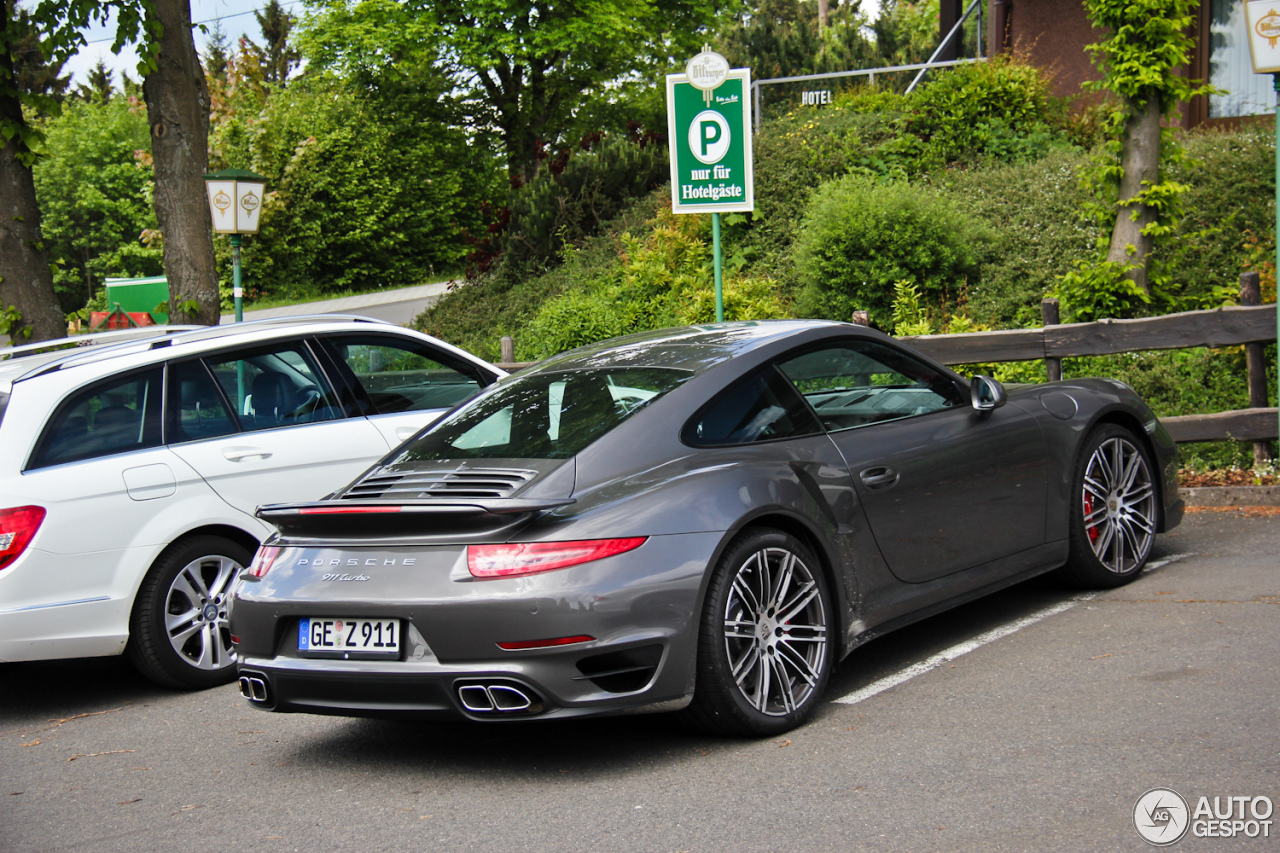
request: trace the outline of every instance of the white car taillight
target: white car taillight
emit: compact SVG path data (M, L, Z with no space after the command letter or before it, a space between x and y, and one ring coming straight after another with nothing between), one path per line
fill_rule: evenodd
M46 515L46 509L36 506L25 506L0 510L0 569L6 568L22 554L34 537Z

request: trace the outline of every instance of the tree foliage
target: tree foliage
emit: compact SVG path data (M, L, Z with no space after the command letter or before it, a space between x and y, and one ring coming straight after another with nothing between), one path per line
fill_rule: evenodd
M508 172L523 183L533 178L548 147L554 149L566 131L575 126L575 111L597 99L615 98L614 83L633 76L658 74L692 54L714 12L712 5L691 0L543 0L534 3L512 0L449 0L443 2L374 0L326 0L306 22L304 45L317 64L367 73L390 64L415 62L439 63L450 75L477 128L490 128L501 136Z
M263 77L268 82L283 85L301 61L301 53L290 41L290 36L296 21L295 17L283 9L278 0L270 0L262 10L254 13L264 40L264 45L251 44L263 72Z
M152 179L149 150L149 131L143 104L118 95L103 102L72 101L46 128L48 155L36 165L34 177L44 224L44 239L54 271L54 284L63 313L71 313L81 307L101 289L105 277L155 275L163 273L160 248L143 243L143 233L157 227L151 203Z
M220 156L253 169L269 179L259 235L245 242L245 268L252 286L280 296L317 294L326 291L365 290L419 283L434 270L452 270L468 251L462 232L482 230L481 204L494 196L496 171L469 165L473 152L463 131L440 120L441 100L447 100L448 81L438 76L366 91L333 77L315 76L298 80L268 98L260 111L252 112L252 124L223 125L214 140L241 153L233 155L224 147Z

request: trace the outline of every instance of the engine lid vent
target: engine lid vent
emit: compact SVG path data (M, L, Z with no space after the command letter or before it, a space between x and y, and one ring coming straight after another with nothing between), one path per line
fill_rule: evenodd
M346 490L342 499L374 499L407 500L434 498L498 498L509 497L519 488L537 476L537 471L519 469L477 468L461 468L406 472L375 471Z

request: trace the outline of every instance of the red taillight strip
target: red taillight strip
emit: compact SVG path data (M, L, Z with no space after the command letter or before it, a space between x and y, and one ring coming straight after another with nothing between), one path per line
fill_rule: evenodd
M356 514L365 513L381 514L402 512L403 507L398 506L336 506L332 507L303 507L298 510L300 515Z
M500 649L511 651L555 647L596 641L593 636L585 635L574 636L540 640L497 643Z
M468 571L476 578L489 579L518 576L557 570L601 559L634 550L644 543L648 537L629 537L627 538L552 542L512 543L467 546Z

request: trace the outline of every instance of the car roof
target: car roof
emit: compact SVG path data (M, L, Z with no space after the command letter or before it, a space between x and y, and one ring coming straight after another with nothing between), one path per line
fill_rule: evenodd
M824 320L761 320L708 324L637 333L568 351L538 364L530 370L538 372L628 366L659 366L690 370L699 373L713 366L782 340L838 334L865 334L866 327Z
M273 339L283 333L305 334L332 331L407 331L404 327L357 315L326 315L280 317L214 326L154 326L47 341L0 351L0 387L67 367L125 357L149 351L192 345L220 343L229 338L242 337L249 341ZM482 360L443 342L437 342L445 348L479 364L486 364Z

